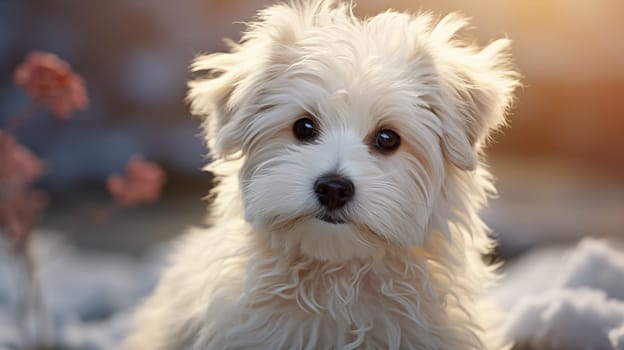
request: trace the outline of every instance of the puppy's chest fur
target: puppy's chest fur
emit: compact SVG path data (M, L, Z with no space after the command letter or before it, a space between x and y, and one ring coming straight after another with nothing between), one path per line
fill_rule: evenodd
M303 258L299 259L255 256L249 260L241 278L240 294L234 298L231 290L220 297L218 291L208 307L208 315L214 316L213 308L221 309L219 320L207 320L208 328L200 331L210 334L198 348L243 349L473 349L481 347L469 331L460 311L461 307L449 298L448 281L443 289L439 279L444 277L432 275L426 260L416 256L390 257L375 261L323 262ZM465 326L461 329L453 326L460 323Z

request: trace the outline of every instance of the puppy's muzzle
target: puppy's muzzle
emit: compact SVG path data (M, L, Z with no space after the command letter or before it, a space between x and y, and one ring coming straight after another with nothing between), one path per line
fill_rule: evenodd
M315 182L314 187L319 203L329 210L334 210L342 207L352 199L355 189L353 182L347 178L336 174L329 174L321 177Z

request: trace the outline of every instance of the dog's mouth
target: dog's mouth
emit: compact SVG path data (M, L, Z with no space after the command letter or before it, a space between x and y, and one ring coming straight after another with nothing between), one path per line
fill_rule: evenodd
M327 223L334 224L345 224L346 220L336 215L329 213L323 213L318 215L317 214L316 218Z

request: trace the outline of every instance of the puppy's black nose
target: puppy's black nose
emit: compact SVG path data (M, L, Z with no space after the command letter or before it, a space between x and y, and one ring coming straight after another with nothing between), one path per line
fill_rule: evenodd
M342 176L331 174L333 175L326 175L321 177L315 182L314 187L319 201L322 205L331 210L339 208L345 205L354 195L354 183L348 179Z

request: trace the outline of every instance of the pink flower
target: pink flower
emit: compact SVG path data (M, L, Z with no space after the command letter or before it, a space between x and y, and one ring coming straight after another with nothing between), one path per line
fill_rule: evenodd
M165 173L159 165L135 156L130 159L126 167L126 172L123 177L116 174L109 177L107 183L107 187L109 192L117 202L124 206L133 206L144 203L152 203L158 200L160 196L162 187L166 179Z
M44 174L45 168L42 160L35 155L26 148L17 143L14 137L0 129L0 194L7 191L11 191L17 188L23 188L38 180Z
M75 110L85 110L89 102L85 87L84 81L80 76L73 72L68 64L53 54L38 52L31 52L26 58L16 69L14 73L14 82L19 86L23 88L36 100L45 104L52 113L60 119L67 120Z
M27 239L32 230L36 225L40 217L43 210L47 204L47 195L42 191L31 190L14 193L8 196L0 197L0 226L4 227L9 236L16 244L20 245L24 243Z

